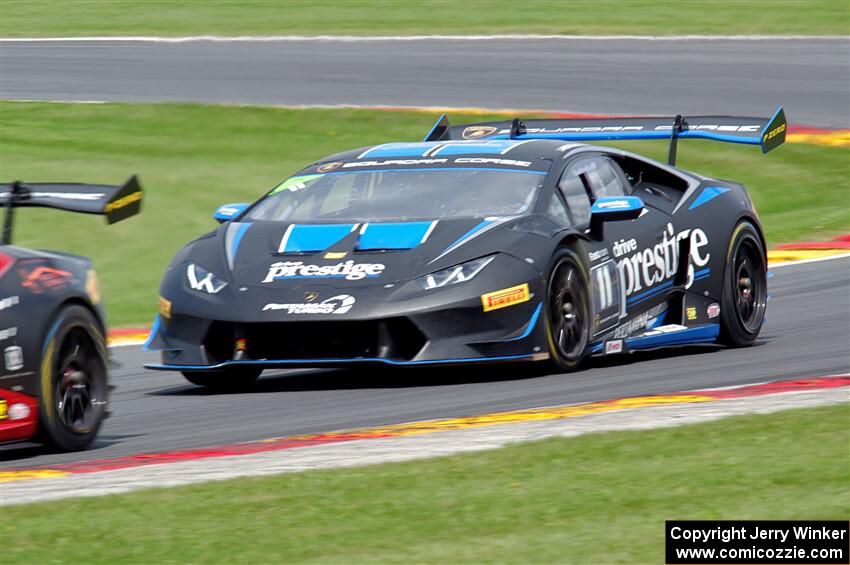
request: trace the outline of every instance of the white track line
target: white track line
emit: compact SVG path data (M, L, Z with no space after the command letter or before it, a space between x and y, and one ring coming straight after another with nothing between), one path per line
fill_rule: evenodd
M635 35L558 35L536 34L495 34L491 35L381 35L370 36L326 35L311 36L301 35L261 36L220 36L208 35L169 37L157 36L117 36L0 38L0 42L19 43L62 42L126 42L165 43L220 42L224 43L243 42L265 43L272 42L340 42L344 43L363 42L467 41L518 40L569 41L615 41L619 40L661 42L696 41L776 41L799 40L850 40L849 36L785 35L675 35L667 36Z

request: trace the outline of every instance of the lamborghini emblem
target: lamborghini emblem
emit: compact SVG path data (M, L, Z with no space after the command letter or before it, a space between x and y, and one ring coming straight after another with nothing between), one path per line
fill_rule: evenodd
M492 134L497 131L497 127L487 126L469 126L464 129L462 133L462 138L468 140L472 140L481 138Z

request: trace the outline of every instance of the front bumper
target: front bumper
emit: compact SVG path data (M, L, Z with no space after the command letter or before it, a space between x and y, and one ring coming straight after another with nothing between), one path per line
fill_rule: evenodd
M300 316L276 312L244 318L238 310L227 316L203 316L196 312L181 312L179 301L174 301L169 318L159 316L145 348L162 351L162 362L145 365L151 370L209 371L249 365L270 368L297 367L338 367L367 364L410 366L543 360L548 357L545 323L545 287L542 277L530 270L520 273L521 279L508 280L505 289L522 285L526 289L515 303L484 311L482 296L500 289L501 283L482 281L428 294L409 300L382 300L381 288L356 290L358 304L368 302L369 306L354 315Z

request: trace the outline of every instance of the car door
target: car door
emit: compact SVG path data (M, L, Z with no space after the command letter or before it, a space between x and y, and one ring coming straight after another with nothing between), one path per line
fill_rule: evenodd
M664 244L665 234L671 229L669 214L648 205L641 216L635 220L606 222L603 228L603 240L590 254L590 285L593 297L593 335L601 335L636 316L645 316L645 312L662 310L666 295L664 290L672 286L672 274L676 267L671 253L667 258ZM591 199L631 195L632 187L619 165L609 156L599 153L585 153L577 156L566 165L558 186L565 200L574 224L578 226L589 226L590 220ZM581 178L583 174L592 192L589 196Z

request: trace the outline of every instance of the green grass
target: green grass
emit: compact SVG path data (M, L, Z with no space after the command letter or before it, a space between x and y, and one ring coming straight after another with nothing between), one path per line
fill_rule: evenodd
M846 0L784 0L768 3L763 0L710 0L696 1L647 0L553 1L473 0L462 2L451 0L397 1L287 1L252 0L244 1L159 0L0 0L0 37L27 36L155 35L168 36L210 34L227 36L242 35L322 35L327 34L370 35L535 33L589 35L612 34L647 35L704 34L782 34L847 35L850 9Z
M41 209L19 210L14 242L27 246L59 249L92 257L104 288L112 326L149 323L153 316L160 277L171 256L186 242L216 227L210 215L219 204L254 200L287 176L320 157L346 149L393 140L418 140L429 130L436 116L427 113L354 110L311 110L164 104L122 104L88 105L0 102L0 174L4 183L12 180L122 183L130 174L139 173L146 192L142 215L107 228L99 218ZM765 226L770 244L848 231L847 149L789 144L764 157L756 147L683 140L680 145L680 165L713 176L738 180L750 187ZM666 154L665 142L634 142L621 145L663 160ZM452 121L480 121L486 117L452 114Z
M280 475L166 489L151 489L130 494L2 508L2 563L324 562L329 563L396 562L459 562L662 563L665 519L849 519L850 406L845 405L730 418L716 422L640 432L611 432L522 444L493 451L406 463Z

